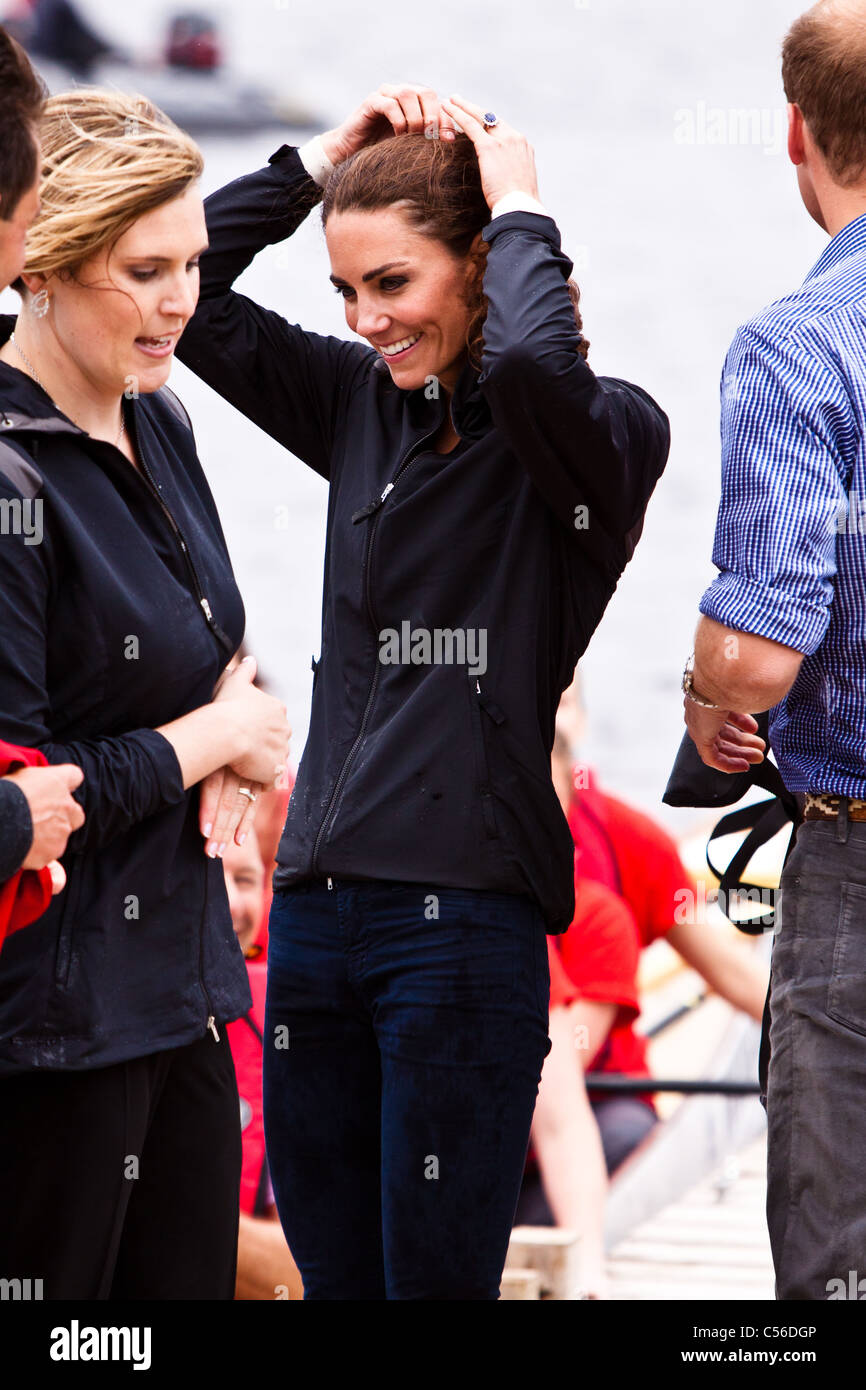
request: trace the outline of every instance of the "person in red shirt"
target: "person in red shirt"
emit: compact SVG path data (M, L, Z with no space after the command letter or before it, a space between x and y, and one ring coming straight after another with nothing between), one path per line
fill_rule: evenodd
M588 1260L596 1288L602 1287L603 1243L603 1208L607 1177L657 1121L652 1105L633 1098L587 1096L583 1073L602 1068L614 1035L629 1031L639 1012L636 980L640 941L635 918L624 900L605 885L580 877L576 871L574 918L566 934L547 938L551 977L550 1031L552 1050L544 1065L532 1130L532 1140L514 1224L567 1226L581 1233L585 1279ZM567 740L559 732L554 743L551 772L565 813L571 800L571 759Z
M243 953L254 952L254 958L247 958L247 969L253 1002L250 1012L226 1026L238 1081L243 1152L240 1191L240 1216L235 1299L242 1300L303 1299L302 1281L280 1225L271 1187L265 1149L262 1097L263 1036L266 986L266 965L255 945L260 925L266 883L261 851L255 829L250 829L243 845L228 844L223 856L226 885L235 933Z
M561 937L547 937L551 981L549 1032L552 1048L544 1064L532 1129L532 1142L514 1224L555 1225L572 1229L579 1235L583 1297L604 1298L604 1212L607 1188L609 1136L599 1125L599 1108L590 1104L583 1073L596 1066L614 1028L629 1026L639 1011L635 980L639 948L635 923L626 905L604 886L587 881L577 885L575 915L569 930ZM568 971L561 946L569 942Z
M579 877L601 882L624 899L634 914L643 949L662 936L707 983L711 989L737 1008L761 1022L769 981L769 963L756 957L747 940L737 940L712 928L703 920L697 884L682 862L675 840L649 816L601 789L592 770L578 757L585 730L585 710L579 675L562 697L556 727L568 740L573 760L566 813L576 848L576 871ZM633 1071L644 1045L641 1039L628 1042L622 1038L617 1069Z

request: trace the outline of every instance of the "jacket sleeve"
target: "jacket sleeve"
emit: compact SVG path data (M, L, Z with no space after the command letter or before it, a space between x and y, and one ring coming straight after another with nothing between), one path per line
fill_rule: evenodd
M209 247L200 262L200 295L197 310L178 343L177 357L225 399L323 477L329 478L331 449L340 412L354 382L365 375L377 358L375 350L362 344L305 331L276 312L264 309L231 287L261 249L285 239L294 232L321 197L322 190L308 174L295 147L284 146L271 157L267 168L240 178L209 197L205 202Z
M552 217L518 210L495 218L481 233L489 245L483 288L488 302L480 383L496 425L558 517L577 535L599 526L620 541L640 525L650 494L667 461L670 437L667 417L643 389L613 378L598 377L577 351L579 335L567 286L573 264L560 248L560 234ZM575 510L585 506L586 517Z
M33 840L33 825L26 796L14 782L0 780L0 886L19 871L29 851Z
M108 737L95 737L80 741L62 742L52 739L50 698L48 694L46 634L52 582L49 561L50 541L47 530L39 544L28 544L23 536L0 531L0 737L20 746L39 749L50 764L72 763L81 767L85 778L73 794L85 811L86 823L69 837L69 852L101 847L145 818L183 800L185 793L180 766L171 743L153 729L143 728ZM0 499L21 498L16 488L0 473ZM69 633L69 660L76 659L74 634Z

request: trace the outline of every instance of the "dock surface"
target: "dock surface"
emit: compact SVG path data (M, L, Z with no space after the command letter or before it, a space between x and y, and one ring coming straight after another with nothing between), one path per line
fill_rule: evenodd
M676 1201L637 1227L610 1251L607 1263L610 1299L617 1301L742 1300L774 1300L774 1276L765 1215L766 1181L766 1138L754 1141Z

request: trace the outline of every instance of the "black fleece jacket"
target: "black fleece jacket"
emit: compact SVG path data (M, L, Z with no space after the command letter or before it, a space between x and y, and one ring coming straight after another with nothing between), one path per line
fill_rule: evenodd
M186 412L168 389L125 402L127 428L136 440L145 471L140 474L113 445L90 437L71 422L29 376L0 361L0 739L41 750L50 763L75 763L85 776L75 795L85 810L85 824L71 835L63 859L68 884L38 921L8 937L0 954L0 1073L41 1067L85 1069L158 1052L203 1037L209 1017L217 1024L241 1016L251 1006L246 970L232 927L221 861L207 858L198 825L198 788L185 789L175 751L156 728L210 701L216 680L243 637L244 613L215 507L202 471ZM15 319L1 316L0 342L6 342Z
M187 366L330 483L321 652L315 670L310 729L278 854L275 889L323 874L525 894L539 903L551 933L565 931L573 914L573 844L551 781L550 760L556 707L633 551L650 495L667 459L668 419L645 392L620 380L597 377L577 351L578 333L566 283L572 268L550 216L518 211L499 216L482 230L489 247L483 287L488 301L481 372L465 365L449 404L460 444L444 456L430 448L448 407L436 388L398 389L378 351L367 345L308 332L232 290L233 283L261 248L289 237L321 195L293 147L282 146L263 170L233 182L206 201L210 248L202 259L200 304L177 352Z
M28 802L22 790L12 782L0 780L0 885L17 873L29 851L33 840L33 827Z

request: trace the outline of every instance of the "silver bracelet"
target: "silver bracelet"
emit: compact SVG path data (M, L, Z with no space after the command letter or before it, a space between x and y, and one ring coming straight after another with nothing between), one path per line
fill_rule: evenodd
M721 712L727 712L725 707L716 704L706 699L694 690L693 679L693 669L694 651L687 660L684 668L681 688L686 697L694 703L703 708Z

